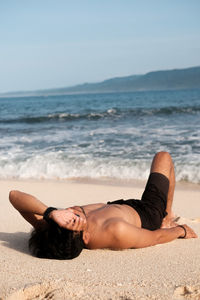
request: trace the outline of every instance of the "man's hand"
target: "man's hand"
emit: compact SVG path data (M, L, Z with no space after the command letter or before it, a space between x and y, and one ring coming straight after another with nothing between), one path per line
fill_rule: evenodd
M177 219L174 217L172 217L168 215L163 219L161 226L161 228L171 228L179 225L178 224L178 222L177 224L175 220Z
M193 229L188 226L189 225L184 224L182 225L181 226L183 226L185 228L186 232L186 236L184 237L185 234L184 230L182 227L183 234L178 238L183 238L183 236L185 240L186 239L192 238L196 238L198 237L197 235L193 230ZM178 227L182 228L180 226Z
M73 209L68 208L70 209L59 210L55 210L50 213L49 217L59 225L59 226L64 228L67 229L75 231L81 231L85 229L86 224L86 220L82 219L81 217L74 213Z

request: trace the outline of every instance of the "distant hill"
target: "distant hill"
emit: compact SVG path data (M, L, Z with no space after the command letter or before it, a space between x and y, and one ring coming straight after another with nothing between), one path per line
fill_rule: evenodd
M86 93L98 93L121 92L141 91L160 90L166 90L189 89L193 89L200 88L200 67L193 67L185 69L179 69L158 71L150 72L146 74L142 75L134 75L123 77L119 77L106 80L102 82L96 83L86 83L79 85L68 87L54 89L42 90L26 92L15 92L3 94L0 94L1 97L6 96L26 96L49 95L69 94Z

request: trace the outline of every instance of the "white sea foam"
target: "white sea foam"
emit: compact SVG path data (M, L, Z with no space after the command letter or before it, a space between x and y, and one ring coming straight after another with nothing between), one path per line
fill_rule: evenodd
M118 111L116 109L112 108L110 109L108 109L107 112L109 114L114 114Z
M25 179L32 178L39 179L43 178L48 179L61 179L86 177L99 179L103 177L122 179L133 179L146 180L148 176L151 162L151 160L138 160L134 161L130 160L108 159L93 159L88 155L82 155L78 158L72 156L66 157L62 151L58 151L57 153L51 152L44 154L34 155L26 159L22 160L22 158L19 160L11 158L7 160L1 158L0 163L0 178L18 178ZM200 183L200 162L197 164L175 164L177 180L182 180L196 183Z

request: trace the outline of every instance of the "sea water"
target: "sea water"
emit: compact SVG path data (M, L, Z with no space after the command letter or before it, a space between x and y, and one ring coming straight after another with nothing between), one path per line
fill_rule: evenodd
M131 180L137 179L146 180L149 173L150 164L155 153L159 151L169 151L174 159L177 181L181 180L200 184L200 90L182 90L180 91L162 91L119 93L45 96L0 98L0 178L27 178L66 179L70 178L113 179Z

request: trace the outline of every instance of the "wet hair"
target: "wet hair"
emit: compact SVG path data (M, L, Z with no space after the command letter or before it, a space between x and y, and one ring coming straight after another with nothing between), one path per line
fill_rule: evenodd
M42 228L34 229L31 234L29 241L29 248L33 255L40 258L60 259L61 260L68 259L72 259L78 256L81 252L84 247L83 237L83 232L77 232L70 230L65 229L60 227L53 221L52 221L46 226Z

